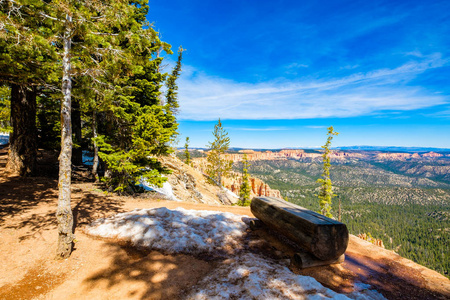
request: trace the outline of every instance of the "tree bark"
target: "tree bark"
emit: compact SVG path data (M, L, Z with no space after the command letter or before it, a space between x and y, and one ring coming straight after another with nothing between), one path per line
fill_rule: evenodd
M92 173L97 181L98 181L99 176L98 175L98 169L99 161L98 152L98 148L97 144L95 140L98 136L97 131L97 115L95 110L94 109L92 117L92 121L93 141L94 152Z
M10 144L8 161L6 166L8 170L21 176L29 176L34 174L36 170L37 140L36 117L36 88L28 88L22 85L13 84L11 87L11 124L13 128L9 142Z
M62 87L63 99L61 105L61 152L59 158L59 191L58 206L56 214L58 222L58 241L56 257L58 259L68 258L72 250L74 237L73 232L73 216L71 208L71 167L72 145L71 110L71 93L72 89L70 52L71 50L71 30L72 16L66 15L66 28L63 39L64 54L63 55L63 68Z
M82 159L82 149L81 145L82 141L82 136L81 115L80 104L78 100L73 100L72 105L71 117L73 133L74 133L75 142L77 146L72 149L72 164L79 166L83 164Z

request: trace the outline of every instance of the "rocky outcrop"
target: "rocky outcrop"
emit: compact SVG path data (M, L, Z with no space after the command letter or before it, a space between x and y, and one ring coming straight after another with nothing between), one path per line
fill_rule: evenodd
M250 177L249 179L251 190L250 197L252 198L258 196L263 196L274 197L282 199L280 191L278 190L271 189L270 186L258 178ZM242 183L242 179L240 174L235 173L230 177L224 179L224 187L228 189L235 194L239 196L240 187Z
M358 238L362 239L371 243L379 247L384 248L385 248L383 241L380 239L373 238L370 234L362 233L363 234L358 234Z
M379 153L376 155L376 159L381 160L403 160L410 159L412 156L412 154L408 153Z
M446 155L434 152L429 152L420 154L418 153L389 152L369 151L354 151L346 152L348 151L331 150L330 157L331 161L340 162L351 159L383 160L396 161L418 160L423 158L430 159L435 159L450 156L450 154ZM322 153L317 151L308 153L303 150L284 149L280 151L265 151L263 152L251 150L240 150L239 153L227 154L226 153L225 158L234 162L238 162L242 160L243 155L246 154L249 161L268 160L281 160L292 159L316 161L322 159Z
M434 158L443 157L443 155L439 153L431 152L427 152L429 153L425 153L422 155L423 157Z
M252 190L251 193L251 197L260 196L268 196L283 199L279 190L270 189L270 186L258 178L250 177L250 182ZM235 194L239 195L240 186L242 182L241 174L233 172L231 175L226 178L223 178L223 186ZM206 170L207 163L205 158L193 158L193 164L197 170ZM227 154L226 159L234 158L233 161L241 161L243 154ZM266 151L264 155L267 155Z
M176 199L183 201L210 204L224 204L229 205L237 202L238 198L222 190L217 186L208 182L207 178L198 170L184 163L175 157L170 156L168 157L161 158L162 165L171 171L171 174L167 175L168 181L172 188L173 193Z

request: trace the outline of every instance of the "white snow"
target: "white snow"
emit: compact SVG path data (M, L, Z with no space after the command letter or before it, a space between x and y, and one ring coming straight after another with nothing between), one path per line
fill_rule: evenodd
M353 299L386 299L367 284L361 283L355 284L355 291L347 295L337 293L323 286L312 277L297 275L291 272L284 264L264 256L246 251L242 251L243 240L247 226L243 221L247 216L238 215L215 211L199 211L180 208L172 210L161 208L135 210L127 213L122 213L106 219L100 219L87 226L85 230L90 235L129 241L133 244L170 253L202 254L207 253L213 256L225 251L232 257L221 262L215 270L201 280L191 291L187 298L196 300L207 299Z
M147 247L171 253L180 253L195 254L206 253L213 254L221 250L238 249L242 244L241 240L245 232L247 225L241 220L244 216L214 211L205 211L187 210L180 208L172 210L163 207L161 208L136 210L126 213L122 213L107 219L99 219L86 228L86 232L91 235L130 241L133 245Z
M230 190L226 188L223 188L224 191L225 189L226 194L230 197L236 198L239 199L239 196L235 194L235 193Z
M264 257L260 255L249 253L245 253L227 260L223 263L221 268L218 268L206 277L197 285L201 287L189 295L187 299L199 300L214 299L328 299L350 299L346 296L335 292L323 286L312 277L297 275L293 274L286 266L281 265L272 259Z
M178 201L180 201L175 195L173 192L173 189L169 182L164 182L162 187L161 188L153 185L148 184L146 180L142 179L141 178L139 186L143 188L148 191L153 191L163 195L169 200Z

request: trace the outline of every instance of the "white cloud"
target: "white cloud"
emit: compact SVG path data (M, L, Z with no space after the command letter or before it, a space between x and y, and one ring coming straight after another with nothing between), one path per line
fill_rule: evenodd
M442 59L440 54L435 54L418 61L411 61L393 69L381 69L366 73L358 73L342 78L326 80L301 80L293 82L266 82L253 84L247 83L240 83L230 80L214 77L198 72L192 68L185 68L179 83L179 92L181 111L179 119L184 120L215 120L219 118L226 119L292 119L338 117L350 117L367 115L386 110L398 110L405 111L429 107L446 103L446 97L435 93L428 93L421 87L405 86L408 82L427 70L440 67L448 63L448 60Z
M305 126L306 128L315 129L319 129L328 128L325 126Z
M247 131L281 131L290 130L289 128L285 127L264 127L260 128L254 127L224 127L228 130L232 130Z

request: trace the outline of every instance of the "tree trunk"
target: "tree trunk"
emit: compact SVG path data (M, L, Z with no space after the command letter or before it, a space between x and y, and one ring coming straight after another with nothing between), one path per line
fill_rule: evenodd
M13 130L10 136L10 147L7 165L8 170L21 176L25 176L34 175L36 168L37 142L36 115L36 88L28 88L22 85L17 85L13 84L11 87L11 123Z
M218 173L217 171L218 181L219 186L220 188L224 187L222 185L222 166L221 161L220 152L218 152Z
M59 158L59 191L58 206L56 214L58 222L58 241L56 257L58 259L68 258L71 254L73 241L74 237L73 232L73 217L71 207L71 167L72 145L71 110L71 89L72 91L70 54L71 48L71 33L70 26L72 22L72 16L66 15L66 29L63 40L64 51L63 60L63 68L62 87L63 99L61 105L61 152Z
M83 164L82 159L82 149L81 145L82 141L82 136L81 115L80 104L78 100L74 100L72 103L72 110L71 114L72 118L71 117L72 124L73 134L74 132L75 143L77 146L72 149L72 164L79 166Z
M96 142L95 139L98 136L97 131L97 115L95 110L94 109L92 117L92 121L93 141L94 152L93 161L93 165L92 172L97 182L99 177L98 174L98 168L99 162L98 151L98 147Z

